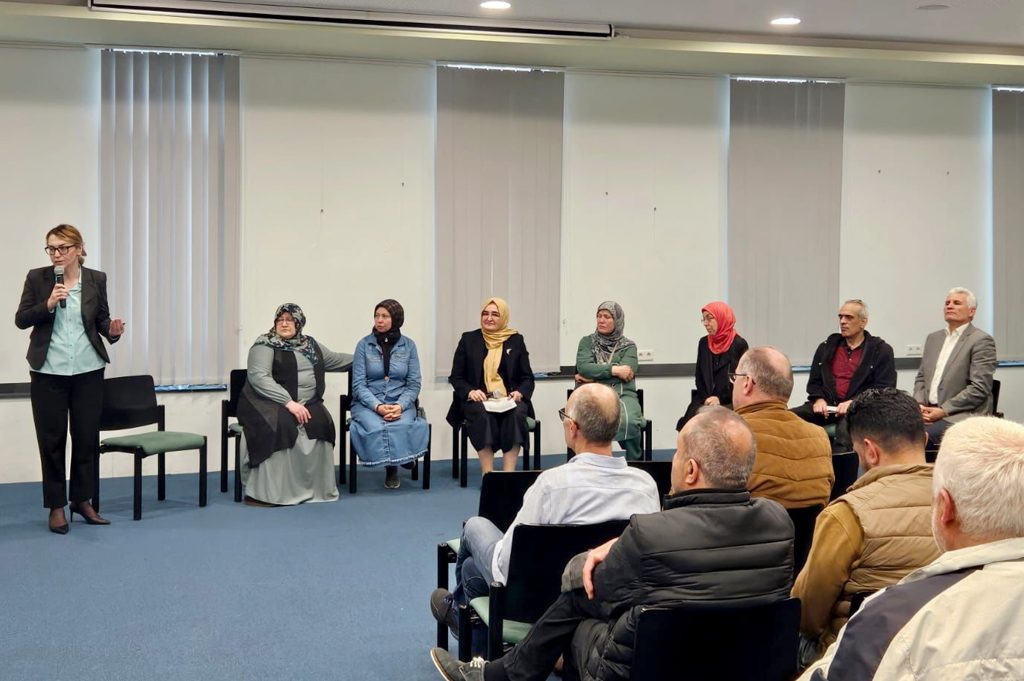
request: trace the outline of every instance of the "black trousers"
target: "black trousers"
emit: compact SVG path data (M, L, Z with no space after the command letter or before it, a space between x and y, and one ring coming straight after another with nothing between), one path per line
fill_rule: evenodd
M522 446L527 440L527 430L526 419L528 415L528 408L525 402L519 402L514 409L501 413L488 412L480 402L468 401L461 406L466 423L467 435L475 450L490 448L494 451L506 452L516 446Z
M94 494L94 471L97 464L100 416L102 409L104 369L71 376L63 376L31 372L31 403L42 469L43 503L46 508L61 508L68 503L67 477L65 468L67 436L70 422L71 442L70 501L77 503L91 499Z
M601 610L599 601L588 599L582 588L561 594L558 598L532 627L524 640L505 656L487 666L485 670L485 681L543 681L548 678L559 656L564 654L565 666L563 678L569 681L575 681L583 676L580 672L588 655L594 650L596 641L607 635L608 626L606 616Z

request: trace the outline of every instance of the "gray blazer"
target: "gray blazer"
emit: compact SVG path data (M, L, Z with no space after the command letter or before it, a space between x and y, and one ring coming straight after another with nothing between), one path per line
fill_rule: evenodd
M968 323L948 358L938 389L938 405L947 413L946 420L956 422L973 415L987 415L992 413L992 391L993 375L997 364L996 345L991 336ZM928 404L928 397L935 372L937 361L945 339L945 330L930 333L924 345L922 361L915 380L914 398L921 404Z

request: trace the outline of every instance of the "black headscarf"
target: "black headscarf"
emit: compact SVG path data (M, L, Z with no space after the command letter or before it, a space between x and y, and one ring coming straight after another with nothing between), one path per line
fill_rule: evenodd
M372 332L377 342L382 354L384 369L384 375L388 377L390 370L390 357L392 349L401 337L400 329L404 322L404 310L400 303L393 299L386 299L374 306L374 314L379 307L387 310L392 320L392 325L389 331L381 333L374 328Z

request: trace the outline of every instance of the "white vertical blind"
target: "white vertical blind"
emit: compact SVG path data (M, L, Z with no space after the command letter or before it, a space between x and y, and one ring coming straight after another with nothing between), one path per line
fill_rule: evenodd
M1024 270L1021 266L1021 255L1024 251L1024 153L1024 91L992 91L993 137L993 264L994 286L994 334L1000 360L1024 360L1024 301L1020 294L1024 287Z
M491 295L507 299L511 309L511 325L525 336L535 372L558 369L563 92L564 80L562 73L476 70L440 67L437 79L437 148L436 201L437 323L436 330L437 374L447 375L460 333L479 326L480 302Z
M239 163L238 58L233 56L104 51L102 58L100 191L102 261L108 274L108 292L112 310L125 318L128 326L111 373L119 375L150 373L159 384L221 384L237 362Z
M736 311L737 323L752 346L768 344L781 348L795 364L808 364L821 337L821 321L833 319L838 305L839 251L842 181L844 86L838 83L741 81L731 83L728 203L728 261L729 301Z

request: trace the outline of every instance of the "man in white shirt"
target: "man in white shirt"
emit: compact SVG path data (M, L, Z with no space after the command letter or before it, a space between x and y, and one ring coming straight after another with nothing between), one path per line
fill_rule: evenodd
M612 441L619 428L619 399L613 390L601 384L587 384L573 391L564 409L560 411L566 445L578 453L571 461L542 473L525 494L522 507L508 530L503 533L490 521L481 517L472 517L464 524L456 567L456 587L453 593L438 588L431 594L431 610L437 620L448 624L453 633L457 631L456 610L458 605L487 594L491 581L504 582L512 548L512 532L518 524L595 524L611 520L628 519L634 514L660 512L660 500L656 485L647 473L627 466L625 458L612 456Z
M943 314L948 328L930 334L926 339L921 365L915 381L914 397L920 403L931 448L937 447L945 431L950 425L973 415L986 415L992 412L992 381L997 362L995 342L991 336L971 324L976 312L977 302L975 295L967 289L958 287L950 290L946 297Z

